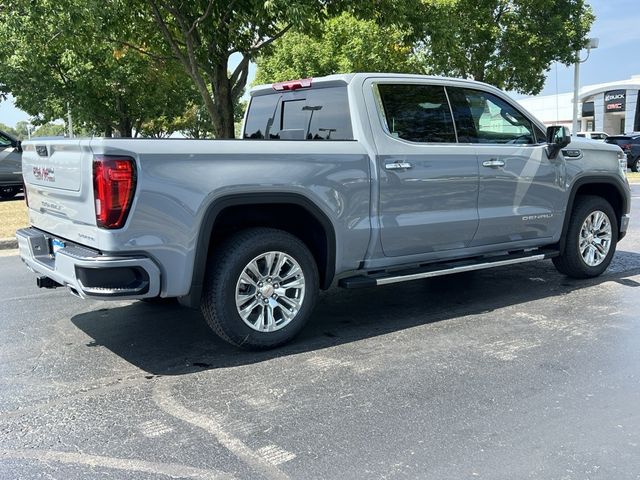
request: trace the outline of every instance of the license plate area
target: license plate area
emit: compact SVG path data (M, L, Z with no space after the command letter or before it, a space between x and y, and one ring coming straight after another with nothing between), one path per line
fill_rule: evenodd
M55 256L56 252L66 246L65 242L56 238L51 238L50 242L51 248L50 250L52 255Z

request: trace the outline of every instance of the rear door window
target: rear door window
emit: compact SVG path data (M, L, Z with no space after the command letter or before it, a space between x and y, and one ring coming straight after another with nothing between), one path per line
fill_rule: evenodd
M445 91L443 86L431 85L401 84L379 84L378 89L388 129L391 136L412 142L425 143L456 143L456 135L450 108Z
M247 115L244 134L244 139L297 140L353 140L353 135L346 87L329 87L258 96L252 98Z

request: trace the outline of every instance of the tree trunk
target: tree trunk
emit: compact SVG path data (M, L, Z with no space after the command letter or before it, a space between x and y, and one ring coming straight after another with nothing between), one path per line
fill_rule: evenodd
M215 75L213 79L212 88L215 100L215 111L212 119L216 138L222 138L231 139L235 138L233 101L232 86L228 77L226 64L216 66Z

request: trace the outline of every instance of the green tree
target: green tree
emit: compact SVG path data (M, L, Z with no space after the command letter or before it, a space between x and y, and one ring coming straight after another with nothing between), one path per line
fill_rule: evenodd
M470 78L486 82L507 90L515 90L527 94L536 94L543 88L546 74L552 62L557 61L566 64L574 63L576 51L584 47L589 30L594 19L591 9L583 0L459 0L455 2L429 5L425 21L425 35L421 43L421 54L427 71L434 74Z
M32 137L59 136L64 136L66 132L65 125L61 124L49 123L40 126L32 133Z
M12 127L0 122L0 131L4 132L10 135L19 139L18 132Z
M394 25L380 25L377 21L370 19L359 19L349 12L344 12L339 15L328 19L313 33L293 31L288 33L260 56L257 61L256 84L276 82L291 79L361 71L376 72L393 72L422 73L423 67L414 53L411 39L404 30Z
M379 23L396 24L412 33L417 33L424 5L438 0L378 0L374 2L354 2L349 0L233 0L139 0L147 7L154 19L155 27L163 34L165 50L179 60L195 86L210 118L215 136L221 138L234 138L234 104L242 94L247 82L249 63L255 60L261 51L292 29L304 31L314 28L319 20L336 15L343 11L350 11L360 18L372 19ZM234 54L240 54L241 60L234 69L229 69L229 59ZM143 30L132 31L131 42L140 44ZM154 51L163 49L154 47Z
M195 91L181 67L172 58L152 55L141 47L133 47L114 39L120 35L124 18L128 29L134 27L136 18L126 7L125 3L75 0L13 0L10 7L0 4L0 42L3 46L0 56L0 92L11 92L16 100L16 105L35 117L34 123L41 124L57 118L65 118L69 106L76 125L109 135L115 130L122 136L131 136L134 129L139 131L143 122L166 115L171 116L180 114Z

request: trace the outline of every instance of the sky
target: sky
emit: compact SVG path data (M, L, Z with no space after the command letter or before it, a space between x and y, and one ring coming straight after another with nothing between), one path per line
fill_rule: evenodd
M627 79L633 75L640 75L640 0L586 0L592 7L596 17L589 37L599 38L599 47L591 52L589 59L580 66L580 86ZM573 67L553 64L547 76L547 81L541 95L571 92L573 88ZM12 127L20 120L30 120L28 115L15 107L11 98L0 103L0 122ZM249 83L251 83L255 74L255 66L251 65ZM231 59L230 68L234 68L240 60L236 57Z

